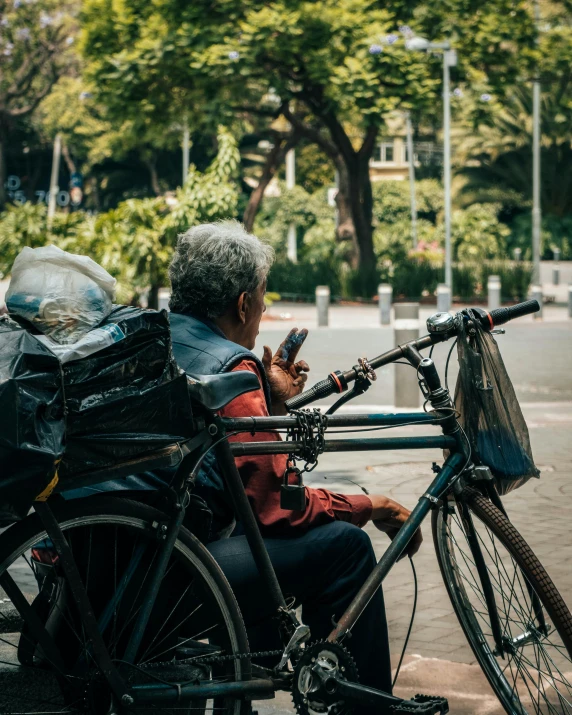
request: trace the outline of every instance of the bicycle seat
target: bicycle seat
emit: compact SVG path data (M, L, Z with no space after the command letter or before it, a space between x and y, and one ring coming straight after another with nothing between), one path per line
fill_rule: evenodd
M253 373L248 371L239 371L212 375L194 375L187 373L187 382L191 399L195 401L207 409L213 411L217 411L228 404L237 397L248 392L260 389L260 383L257 376Z

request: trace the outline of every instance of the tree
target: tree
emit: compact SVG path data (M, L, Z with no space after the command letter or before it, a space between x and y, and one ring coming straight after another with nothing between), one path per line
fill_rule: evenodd
M73 61L72 46L74 39L75 22L74 18L75 8L71 1L43 0L31 3L14 0L9 7L4 3L0 15L0 209L5 203L6 162L5 155L9 132L15 122L30 115L48 94L60 76Z
M458 127L456 158L459 165L458 174L463 180L459 199L465 206L476 201L502 202L510 209L530 207L532 199L532 79L535 73L531 72L524 83L508 88L503 96L480 93L478 85L457 100ZM541 202L543 213L560 217L572 214L572 182L569 169L572 162L572 146L570 140L572 133L572 30L568 25L572 15L560 11L559 21L541 34L538 58L538 71L541 83Z
M532 57L533 23L527 4L513 0L491 0L486 4L461 2L409 3L398 0L382 3L377 0L248 0L198 0L184 5L174 0L143 6L133 0L112 7L104 0L89 0L85 10L87 58L97 58L95 75L105 94L126 100L147 97L153 106L167 105L167 98L185 90L189 98L201 96L209 114L215 107L221 117L262 114L275 117L275 108L267 106L269 95L280 98L279 111L302 137L318 145L333 163L339 174L339 236L354 242L365 293L374 289L375 261L373 246L372 194L368 167L386 114L397 107L412 110L415 116L435 117L440 89L441 60L405 50L404 39L414 31L437 41L449 36L462 51L457 76L470 78L476 73L494 89L513 79Z

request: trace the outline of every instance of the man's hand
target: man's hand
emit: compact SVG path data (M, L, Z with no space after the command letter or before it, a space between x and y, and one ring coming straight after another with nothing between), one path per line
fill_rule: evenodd
M302 391L307 378L306 374L310 369L306 361L295 362L299 351L309 332L305 329L300 330L293 328L273 356L270 347L264 346L262 361L270 387L273 406L275 414L285 413L284 402Z
M388 535L391 540L396 536L400 529L411 513L408 509L393 500L383 496L369 495L372 502L372 521L376 528ZM403 555L413 557L418 551L423 540L421 529L418 529L409 543Z

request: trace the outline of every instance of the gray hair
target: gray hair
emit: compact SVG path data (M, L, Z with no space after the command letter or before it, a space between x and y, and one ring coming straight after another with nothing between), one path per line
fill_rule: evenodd
M222 316L242 292L253 292L267 276L274 259L274 250L246 231L242 224L234 220L226 220L215 223L205 224L194 227L179 235L175 252L169 269L172 291L169 306L172 311L181 313L188 312L198 316L212 319Z

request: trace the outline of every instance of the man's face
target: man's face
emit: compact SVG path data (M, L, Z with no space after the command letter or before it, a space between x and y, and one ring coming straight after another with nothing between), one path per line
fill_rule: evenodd
M263 314L266 310L266 306L264 300L266 289L266 280L264 280L257 288L254 292L247 294L244 301L244 322L242 328L242 339L239 343L251 351L254 348L259 330L260 322Z

